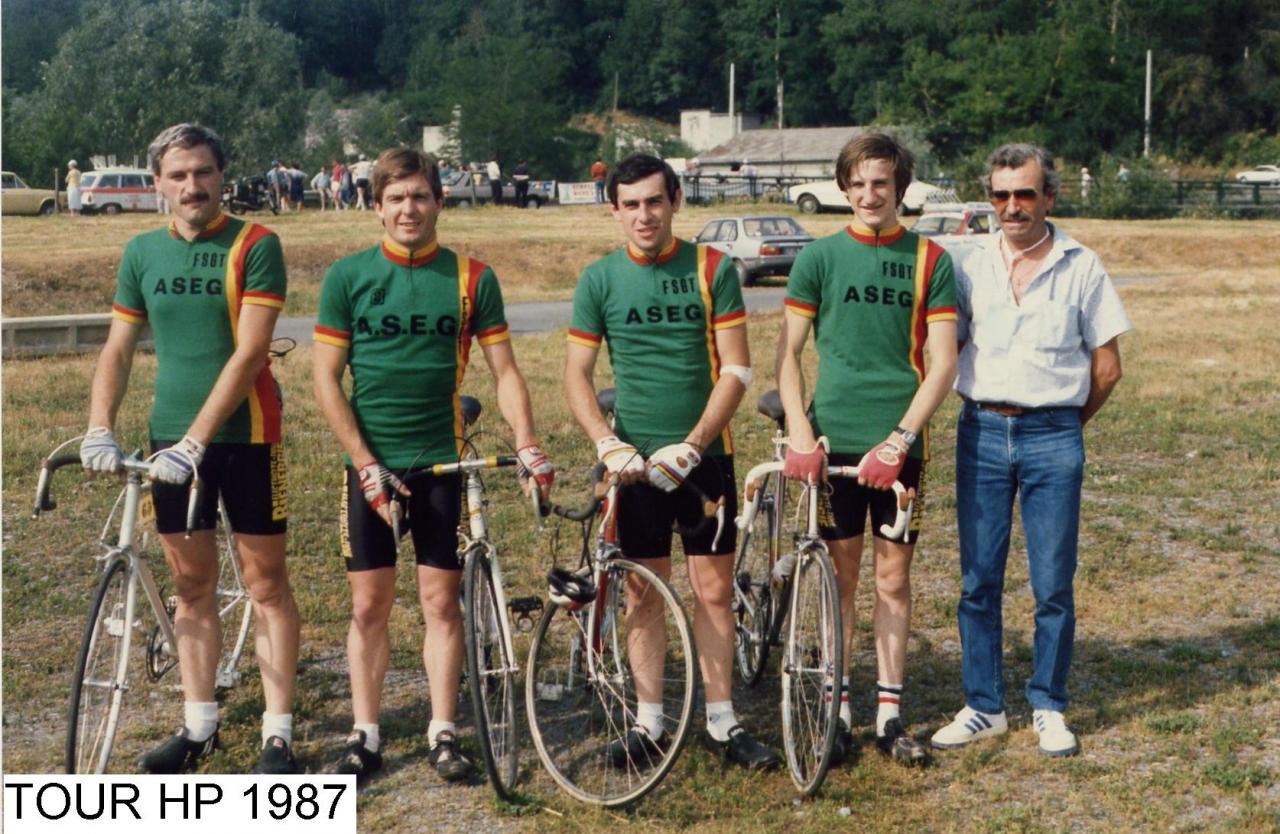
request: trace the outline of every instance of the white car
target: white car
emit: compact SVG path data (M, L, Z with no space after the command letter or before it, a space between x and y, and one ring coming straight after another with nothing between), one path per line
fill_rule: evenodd
M122 168L104 168L85 173L82 177L81 185L82 195L82 209L85 214L117 214L123 211L137 211L156 212L158 205L158 197L152 172L144 169Z
M745 286L754 283L756 277L762 275L788 275L797 255L814 238L792 218L785 216L718 217L708 222L695 238L695 242L709 244L730 255L740 283Z
M980 201L964 203L929 203L922 215L912 227L912 231L937 242L953 254L953 258L967 251L979 241L999 228L998 213L990 202Z
M787 189L787 201L798 206L801 212L809 214L825 211L850 212L851 208L844 192L840 190L835 179L796 184ZM934 185L914 179L907 188L900 205L901 214L921 213L926 202L947 198L949 192Z
M1249 184L1260 184L1280 186L1280 165L1260 165L1248 171L1242 172L1236 175L1237 182Z

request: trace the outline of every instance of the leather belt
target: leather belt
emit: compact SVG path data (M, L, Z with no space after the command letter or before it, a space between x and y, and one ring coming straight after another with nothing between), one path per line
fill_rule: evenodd
M1004 403L979 402L970 400L969 402L980 409L1000 414L1007 417L1015 417L1052 410L1052 407L1027 407Z

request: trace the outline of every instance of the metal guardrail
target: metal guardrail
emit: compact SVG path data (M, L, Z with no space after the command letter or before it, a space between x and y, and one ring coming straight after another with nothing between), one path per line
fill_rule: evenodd
M79 314L5 319L0 320L0 332L3 341L0 353L5 359L37 357L98 351L105 343L112 319L111 314ZM138 346L149 349L154 346L149 328L144 327Z

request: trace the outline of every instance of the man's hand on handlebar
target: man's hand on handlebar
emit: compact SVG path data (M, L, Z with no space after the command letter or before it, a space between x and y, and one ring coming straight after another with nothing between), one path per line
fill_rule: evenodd
M117 443L110 428L100 426L89 428L80 445L80 457L83 468L90 474L105 472L119 473L123 471L124 463L124 453Z
M396 475L375 459L357 468L361 490L365 499L388 526L392 526L391 504L396 494L407 497L411 495L410 491Z
M203 459L206 450L204 445L189 435L180 441L156 454L153 460L150 477L153 481L177 485L185 483L190 479Z
M783 473L785 477L813 485L827 481L827 462L828 442L826 436L815 441L811 449L805 450L800 449L794 444L789 444L786 451Z
M665 492L672 492L679 488L693 469L697 467L701 461L700 451L692 444L683 442L664 446L652 454L648 462L647 477L649 483Z
M647 477L647 471L644 459L633 445L621 441L616 435L609 435L596 442L598 459L605 464L609 472L617 476L621 484L631 484L644 481Z
M518 474L522 482L522 486L527 496L532 491L532 484L536 484L543 503L549 499L551 488L555 479L555 468L545 453L538 444L534 443L525 446L516 451L520 462Z

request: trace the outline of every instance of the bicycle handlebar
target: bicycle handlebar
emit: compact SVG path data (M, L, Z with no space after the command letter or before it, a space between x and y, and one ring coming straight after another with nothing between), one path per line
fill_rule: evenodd
M881 524L880 533L891 540L902 541L913 511L914 499L914 492L907 490L900 482L895 480L892 487L896 497L896 514L893 524ZM783 461L771 461L754 466L747 474L745 490L748 495L754 495L763 477L770 474L782 472L784 465ZM744 499L745 511L735 522L739 530L746 530L753 520L759 502L751 499ZM859 475L858 466L829 466L827 472L828 478L837 477L857 479Z
M717 547L724 528L725 507L723 497L714 501L695 483L687 479L676 490L688 488L700 501L702 517L691 527L685 527L676 522L673 526L675 531L683 536L691 536L703 533L714 518L716 525L716 532L712 544L713 550ZM587 505L575 509L556 504L544 505L537 501L537 511L540 517L553 514L571 521L580 522L590 519L598 512L603 502L610 492L623 485L613 478L608 477L597 483L596 494Z

